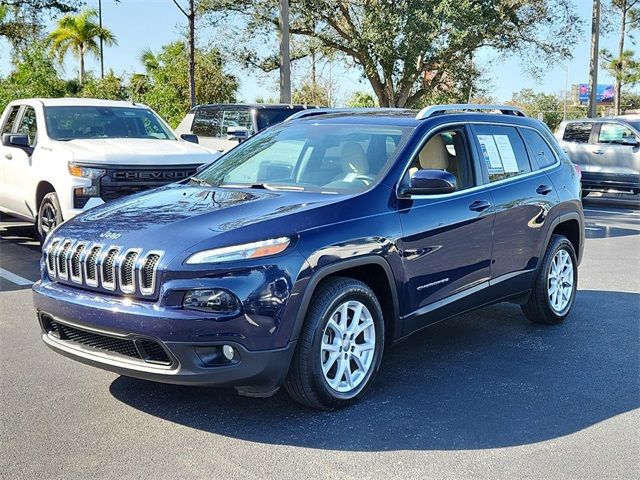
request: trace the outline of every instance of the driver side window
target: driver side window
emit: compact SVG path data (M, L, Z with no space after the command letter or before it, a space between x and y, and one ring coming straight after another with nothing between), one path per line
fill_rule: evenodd
M29 138L29 144L31 147L35 147L37 140L37 130L36 115L35 110L31 107L26 107L23 115L17 130L19 134L20 133L27 134Z
M470 158L467 147L466 138L462 127L454 129L442 131L430 137L420 150L418 154L414 159L409 169L409 174L412 175L419 170L443 170L455 176L456 180L456 190L463 190L473 186L473 175Z

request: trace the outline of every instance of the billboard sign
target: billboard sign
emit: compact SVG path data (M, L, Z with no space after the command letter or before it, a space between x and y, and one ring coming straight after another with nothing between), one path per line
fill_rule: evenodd
M598 104L607 104L613 102L614 94L614 85L598 84L596 91L596 98ZM589 100L589 84L579 84L578 89L578 96L580 104L587 104Z

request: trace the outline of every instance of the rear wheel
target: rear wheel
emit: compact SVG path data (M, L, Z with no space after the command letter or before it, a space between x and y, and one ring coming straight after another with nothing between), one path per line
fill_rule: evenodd
M574 303L577 286L577 258L572 244L566 237L553 234L550 241L528 302L521 308L529 320L537 323L550 324L555 324L564 320L569 313Z
M331 409L344 407L359 399L372 382L380 364L384 347L384 326L382 313L378 300L370 288L362 282L349 278L335 277L324 283L313 296L285 384L286 391L298 402L317 409Z
M36 227L38 239L43 243L51 231L63 221L61 210L57 195L55 192L50 192L44 196L39 208Z

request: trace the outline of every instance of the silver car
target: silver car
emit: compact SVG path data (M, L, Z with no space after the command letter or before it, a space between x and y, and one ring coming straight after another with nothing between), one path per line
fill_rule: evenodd
M593 191L607 192L611 191L628 192L636 194L640 193L640 116L621 116L604 118L563 121L556 132L557 139L574 164L582 170L582 180L583 196Z

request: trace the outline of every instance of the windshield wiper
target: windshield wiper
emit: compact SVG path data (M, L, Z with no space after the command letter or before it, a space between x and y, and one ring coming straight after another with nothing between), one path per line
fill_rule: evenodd
M305 191L304 187L299 186L287 185L273 185L266 183L254 183L252 184L225 184L221 185L222 187L233 188L247 188L252 189L275 190L282 190Z

